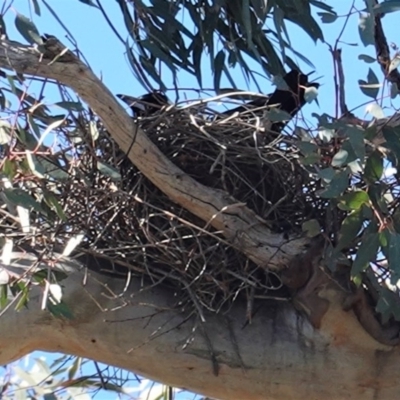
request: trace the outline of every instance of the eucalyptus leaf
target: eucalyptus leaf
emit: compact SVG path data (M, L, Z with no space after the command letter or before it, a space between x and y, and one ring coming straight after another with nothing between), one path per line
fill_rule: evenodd
M372 63L376 62L376 58L375 58L368 55L362 54L358 56L358 59L370 64L371 63Z
M27 209L34 209L35 211L43 213L43 209L39 203L29 194L23 190L19 188L14 188L10 189L4 189L3 192L7 199L10 203L17 206L21 206Z
M375 42L374 37L374 16L368 13L364 13L360 15L358 27L359 27L359 32L360 38L364 46L373 45L374 45Z
M331 181L335 175L335 171L333 168L329 167L328 168L322 169L318 171L318 174L321 179L328 183L331 182Z
M341 149L336 153L332 159L331 165L334 167L341 167L341 166L345 165L346 162L348 157L348 152L345 150Z
M366 182L371 183L375 183L375 182L380 180L382 176L384 168L383 161L383 159L381 153L377 151L374 151L367 159L364 172L364 178Z
M371 103L366 106L366 112L372 115L375 119L385 118L385 115L381 107L376 103Z
M369 196L367 192L360 190L358 190L353 192L347 193L340 197L338 207L343 210L351 211L352 210L356 210L360 209L362 205L370 203L369 202Z
M379 236L377 232L367 232L363 235L361 244L358 250L354 261L352 266L351 273L352 276L357 276L362 272L369 267L370 262L375 259L379 248Z
M398 295L394 292L384 287L380 287L379 298L376 307L376 311L381 314L382 318L382 323L387 323L392 316L396 321L400 321L400 305Z
M42 45L43 41L38 30L35 25L30 19L17 12L15 20L15 25L20 34L31 44L35 44Z
M348 172L346 171L341 171L334 176L331 181L327 188L321 192L320 191L320 196L323 198L335 198L341 195L347 188L349 184L349 179Z
M397 69L400 64L400 55L396 55L391 61L390 66L389 64L388 74L394 70Z
M310 220L303 222L302 226L302 230L306 235L308 237L314 237L320 234L321 232L321 227L319 223L316 219L311 219L313 220Z
M388 0L386 1L379 3L381 4L376 4L374 7L374 12L378 14L386 14L398 11L400 10L400 1Z
M76 102L63 101L55 103L55 105L65 109L69 111L84 111L84 108L81 102Z
M324 23L332 23L336 21L338 17L337 14L324 12L318 12L317 14L321 17L321 21Z
M339 240L337 245L335 249L336 251L340 251L347 247L352 247L352 242L357 236L361 231L364 219L360 208L348 214L342 223L339 234Z

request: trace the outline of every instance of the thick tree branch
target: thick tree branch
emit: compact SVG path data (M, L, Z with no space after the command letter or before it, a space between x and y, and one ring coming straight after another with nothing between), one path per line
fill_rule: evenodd
M105 126L122 150L129 153L129 158L144 175L175 202L224 233L234 246L243 252L258 265L274 269L285 267L293 256L301 252L307 239L285 240L280 235L272 234L264 222L243 204L239 204L224 192L203 186L191 178L169 161L149 139L141 129L137 127L112 94L90 69L70 52L58 58L54 58L54 54L41 54L34 48L14 42L0 39L0 67L14 70L19 73L53 79L69 87L81 97L102 120ZM53 51L59 42L53 47L52 38L45 44ZM131 146L133 137L135 137L135 144Z
M193 335L192 329L196 322L193 318L185 320L186 314L175 307L176 299L171 292L159 286L147 290L139 279L134 278L124 292L126 281L89 272L88 280L76 261L65 259L55 267L68 271L68 278L61 282L64 288L64 300L75 317L70 320L53 317L47 311L40 311L43 292L38 285L32 289L29 308L16 313L11 306L2 316L0 327L0 364L8 363L36 349L74 354L131 370L153 379L222 399L298 400L303 399L385 399L397 398L400 388L397 367L400 361L400 355L397 350L378 344L362 328L352 314L341 310L342 294L334 289L321 294L330 300L329 312L323 318L320 330L315 330L286 302L265 302L253 323L243 328L245 309L238 302L227 315L208 315L203 330L198 326ZM36 258L25 254L14 254L11 270L16 273L24 272ZM201 331L207 332L219 365L219 376L213 373L210 351Z

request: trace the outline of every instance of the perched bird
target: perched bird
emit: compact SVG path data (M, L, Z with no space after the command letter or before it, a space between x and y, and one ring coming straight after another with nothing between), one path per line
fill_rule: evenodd
M305 92L306 88L313 87L318 88L319 84L315 82L309 83L308 80L308 76L296 70L292 70L283 77L283 79L287 85L287 89L281 89L277 88L272 94L266 97L260 97L243 105L224 112L223 115L231 115L235 113L241 114L247 112L250 116L253 114L263 115L266 107L275 107L288 113L293 117L301 108L306 103L305 96ZM286 123L280 122L272 125L270 130L280 132L284 127Z
M163 93L159 91L154 91L144 95L139 98L132 97L127 95L117 94L117 97L126 103L131 109L133 113L133 118L143 117L151 115L160 110L162 107L170 104L168 97Z

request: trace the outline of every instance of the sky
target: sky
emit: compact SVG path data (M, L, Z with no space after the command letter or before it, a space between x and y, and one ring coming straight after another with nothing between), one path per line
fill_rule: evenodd
M114 93L123 93L138 97L146 91L135 79L125 56L125 46L112 33L108 25L98 9L86 5L77 0L46 0L78 43L80 49L94 71ZM333 63L328 44L333 46L338 35L342 28L351 3L345 0L331 1L340 17L334 24L322 24L326 43L315 43L300 29L289 22L287 25L292 46L307 57L315 66L316 73L312 77L320 77L319 81L322 85L318 99L321 111L334 115ZM373 45L366 48L360 43L358 32L358 15L354 14L349 20L341 39L342 57L345 71L347 102L350 109L371 100L364 96L358 86L358 79L365 79L371 66L379 78L383 77L377 64L368 64L357 59L360 54L374 55ZM68 45L67 35L65 30L40 0L41 17L36 16L29 0L14 0L13 9L6 16L7 33L12 39L24 41L14 26L15 11L32 19L41 33L53 34ZM110 19L117 28L124 39L126 38L126 31L119 8L114 0L107 0L102 3ZM398 12L385 15L384 22L386 35L389 43L396 42L397 36ZM197 87L197 82L193 76L183 73L179 75L180 87ZM209 88L213 86L212 74L204 74L203 87ZM247 89L245 81L240 72L234 75L239 87ZM260 81L267 93L273 88L266 78ZM302 70L307 73L313 69L297 59ZM358 0L354 5L361 11L364 6L364 1ZM365 112L365 106L357 110L362 116ZM254 84L248 89L256 91ZM221 86L230 86L223 81Z
M114 93L123 93L138 97L146 90L135 80L125 55L124 45L112 33L107 23L98 10L77 0L46 0L71 34L93 70ZM325 36L325 43L315 43L303 32L291 23L287 25L292 46L308 58L315 66L316 73L312 77L320 77L319 81L322 85L319 90L318 103L307 106L306 114L309 119L313 111L334 115L333 59L328 46L334 46L336 39L343 26L352 1L344 0L331 0L326 2L333 5L340 18L333 24L323 24L322 28ZM365 114L366 107L371 100L362 93L358 85L358 79L366 79L370 67L382 82L383 78L378 63L368 64L358 59L359 55L364 54L375 57L374 46L364 47L360 41L358 30L359 13L354 13L349 20L342 36L339 46L342 50L342 56L346 82L346 101L350 110L357 107L356 114L362 118ZM8 38L26 43L14 26L16 11L32 19L40 32L55 35L64 43L68 45L67 35L65 30L46 6L42 0L37 0L41 10L41 17L34 14L31 0L13 0L13 7L5 16ZM111 20L125 39L126 37L125 26L119 8L114 0L103 0L102 4ZM383 22L388 42L397 44L400 12L385 15ZM61 355L50 356L36 351L29 359L20 363L21 368L31 369L33 357L45 357L51 362ZM180 87L198 87L195 78L186 74L179 74L179 83ZM257 90L254 86L247 88L246 83L241 74L234 72L238 86L244 89ZM213 87L212 74L204 74L203 87ZM313 69L294 57L303 71L307 73ZM95 398L104 400L117 398L113 395L102 393ZM355 0L354 5L360 11L364 9L364 1ZM268 80L261 80L267 94L272 88ZM194 394L176 397L180 399L194 399ZM94 371L93 363L86 365L90 374ZM49 92L47 102L57 101ZM389 88L385 88L380 94L387 96ZM228 86L226 80L221 86ZM390 109L384 111L390 116Z

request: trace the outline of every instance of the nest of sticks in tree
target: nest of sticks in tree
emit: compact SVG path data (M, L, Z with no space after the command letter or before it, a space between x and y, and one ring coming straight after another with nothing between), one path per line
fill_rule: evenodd
M69 174L57 183L54 192L66 218L54 224L37 224L37 235L48 238L35 243L49 243L52 236L65 245L71 237L81 234L85 237L79 246L81 250L113 260L118 267L113 273L130 272L148 277L154 284L162 282L170 286L197 307L218 312L222 307L230 305L238 296L273 297L281 285L276 275L259 267L228 243L220 232L173 202L147 179L118 148L97 117L85 112L76 119L74 126L59 128L63 150L57 153L58 163ZM270 132L257 117L225 116L204 108L204 104L179 110L162 110L154 115L137 121L140 126L165 155L186 173L204 185L223 190L240 202L244 203L262 218L277 234L300 235L303 222L314 219L323 227L325 223L325 204L317 195L317 183L302 162L295 134ZM20 241L31 240L26 234ZM51 179L46 185L55 185Z

